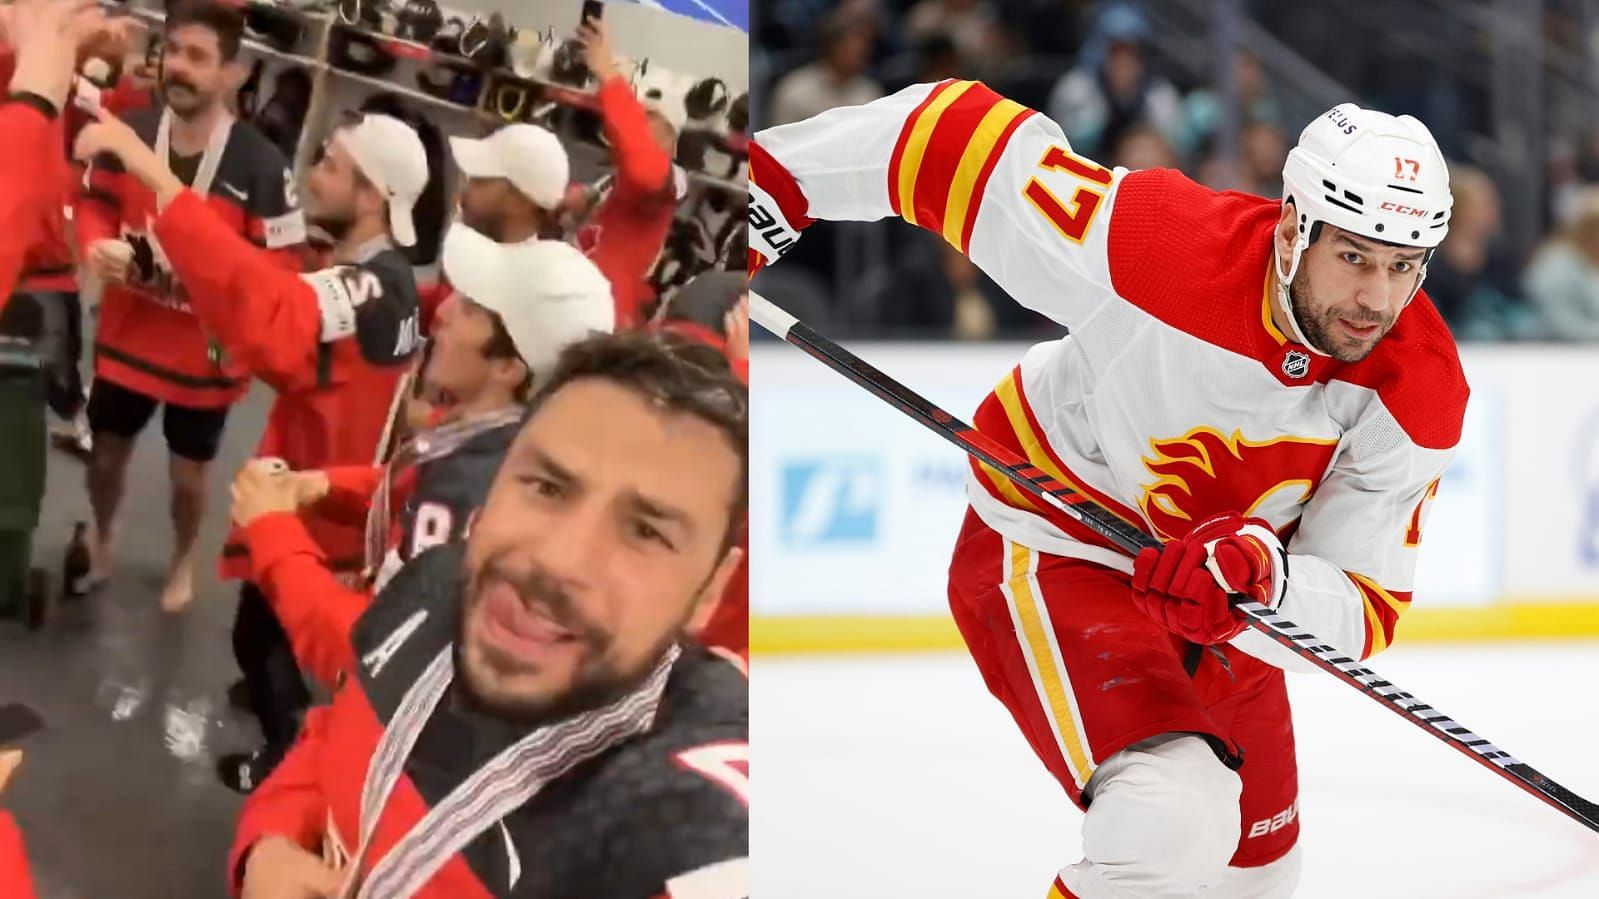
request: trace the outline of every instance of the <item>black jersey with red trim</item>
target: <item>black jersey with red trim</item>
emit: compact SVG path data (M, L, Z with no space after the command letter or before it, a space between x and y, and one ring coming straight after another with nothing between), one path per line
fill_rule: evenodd
M85 190L76 203L74 222L82 258L98 240L122 239L134 250L128 284L107 286L102 302L96 348L96 375L168 403L214 409L231 404L246 391L250 374L240 362L228 358L205 333L190 304L187 285L175 275L166 250L153 231L158 212L154 193L126 171L115 157L96 158L87 175ZM288 162L279 149L249 123L232 121L208 184L204 201L228 227L256 246L276 253L283 268L298 272L306 231ZM126 123L148 144L155 147L164 109L157 107L131 112Z
M651 730L610 749L546 785L527 803L485 829L423 886L415 899L495 897L526 899L740 899L748 895L748 681L734 664L686 642L666 684ZM353 629L358 674L339 687L331 707L313 711L301 740L273 776L249 800L241 817L231 868L237 876L245 851L265 834L279 834L345 859L355 853L364 776L383 733L408 691L435 657L455 641L465 546L454 544L433 548L402 569ZM424 725L361 864L368 872L416 822L483 764L527 734L521 728L462 709L447 697Z
M401 451L402 457L391 464L386 547L372 588L381 591L393 575L412 559L434 546L463 541L498 471L507 449L521 429L522 419L518 416L474 434L452 448L432 456L424 443L438 437L447 438L450 427L462 427L462 422L419 433ZM405 465L404 453L430 454L416 465Z

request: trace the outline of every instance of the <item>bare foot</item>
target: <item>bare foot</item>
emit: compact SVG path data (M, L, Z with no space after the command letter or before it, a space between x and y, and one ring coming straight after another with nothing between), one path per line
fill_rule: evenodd
M174 561L169 571L168 578L161 594L161 607L164 612L171 614L182 613L194 599L193 574L193 564L191 556L184 556Z
M100 586L107 582L111 576L113 564L113 546L115 534L115 527L108 528L105 534L100 534L98 528L91 522L89 527L88 544L90 556L90 568L88 585L91 590Z

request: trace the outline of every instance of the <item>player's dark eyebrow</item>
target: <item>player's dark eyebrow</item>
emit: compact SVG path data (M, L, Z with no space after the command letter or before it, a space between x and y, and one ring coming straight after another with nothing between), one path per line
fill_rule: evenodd
M574 485L581 484L580 480L573 471L559 462L546 451L536 446L529 446L525 451L528 464L541 470L555 480L565 484Z
M652 519L658 522L674 524L683 529L686 534L692 534L695 529L693 518L685 511L661 500L647 496L636 491L627 491L624 501L645 517Z
M1374 254L1379 251L1379 245L1369 243L1358 239L1343 231L1339 231L1334 237L1360 252L1368 254ZM1425 249L1416 249L1412 251L1408 251L1399 255L1396 259L1412 262L1419 262L1425 255Z

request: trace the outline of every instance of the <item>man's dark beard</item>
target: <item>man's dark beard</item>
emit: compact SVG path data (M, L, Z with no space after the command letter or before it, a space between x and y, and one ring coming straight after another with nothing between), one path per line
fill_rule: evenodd
M454 689L466 707L482 714L533 729L607 704L638 688L670 646L681 638L677 628L648 654L641 670L621 671L607 658L612 637L583 619L567 591L541 570L519 579L507 575L495 557L490 557L476 579L463 579L463 594L454 650L457 674ZM463 657L467 615L481 600L484 585L495 579L514 585L519 597L540 603L553 622L575 635L587 647L571 688L558 696L536 699L505 699L482 695L474 688ZM527 667L492 646L483 646L484 661L499 673L514 673Z
M1378 313L1361 310L1355 315L1358 324L1374 324L1381 328L1376 341L1362 348L1351 348L1345 343L1349 338L1339 335L1334 329L1340 316L1337 310L1329 307L1319 320L1312 315L1308 275L1302 266L1290 283L1289 293L1294 318L1305 337L1312 345L1341 362L1348 363L1358 362L1366 357L1392 326L1392 321L1386 320Z
M176 78L168 78L162 82L162 92L165 103L179 118L190 119L209 107L209 100L193 85L184 80ZM187 92L187 97L191 99L181 106L173 102L171 88L176 86L185 88Z
M504 230L504 217L497 208L480 214L475 214L462 205L462 222L470 228L482 234L497 243L503 242Z
M337 242L342 242L353 228L356 220L353 215L348 216L331 214L308 215L307 219L309 223L323 230Z

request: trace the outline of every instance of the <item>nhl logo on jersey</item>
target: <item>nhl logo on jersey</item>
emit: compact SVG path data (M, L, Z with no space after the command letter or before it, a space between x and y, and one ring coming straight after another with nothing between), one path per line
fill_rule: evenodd
M1296 350L1287 352L1282 363L1281 370L1286 377L1294 379L1302 378L1308 373L1310 366L1310 358L1308 354Z

